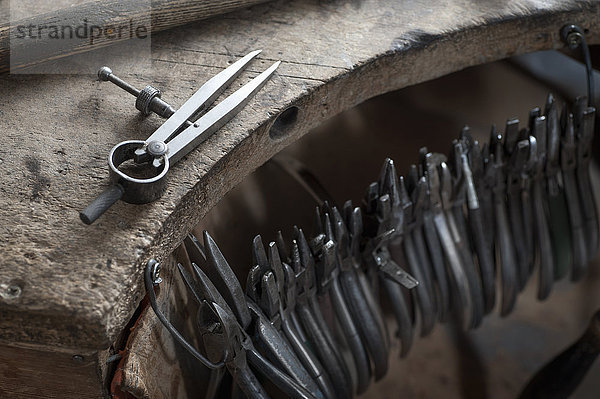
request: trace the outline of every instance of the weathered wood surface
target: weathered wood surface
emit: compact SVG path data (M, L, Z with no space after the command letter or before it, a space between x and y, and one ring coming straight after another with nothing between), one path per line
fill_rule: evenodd
M87 2L66 8L62 8L46 13L8 22L3 21L0 13L0 74L37 65L45 61L58 59L74 54L79 54L111 45L128 39L127 27L131 25L137 28L144 28L142 35L146 36L167 29L230 12L239 9L264 2L268 0L205 0L201 1L191 0L105 0ZM52 39L50 27L81 26L84 22L95 29L94 33L90 31L83 37L60 41ZM34 26L33 33L35 40L28 38L23 39L20 35L27 34L28 26ZM25 53L28 57L11 62L10 53L19 55ZM119 26L125 26L125 34L116 33ZM18 8L29 8L26 3ZM13 15L18 15L18 10L12 10ZM102 34L109 29L114 33ZM20 31L19 27L26 27Z
M121 76L139 86L150 83L163 89L163 98L178 106L211 76L248 51L259 48L265 50L238 81L244 83L275 60L283 60L277 74L234 120L173 168L167 192L158 202L142 206L119 203L93 226L83 226L77 213L107 185L106 156L113 145L125 139L145 138L162 122L157 118L140 119L131 97L109 84L99 82L91 76L7 76L0 78L0 130L4 139L0 157L0 340L91 352L108 347L120 333L143 296L142 269L149 257L164 259L209 209L248 173L322 121L375 95L431 79L469 66L535 50L561 47L559 29L567 20L589 29L588 42L599 43L598 2L560 1L516 1L508 4L454 0L436 4L420 1L400 2L389 0L331 1L308 0L267 4L153 36L152 69L127 73L135 64L135 53L118 60L104 60ZM280 112L291 106L299 107L296 118L285 118L276 131L270 129Z
M0 398L7 399L19 399L23 398L32 399L38 398L53 399L75 398L88 399L102 399L102 384L96 356L77 357L73 360L73 355L68 353L53 353L45 351L0 345Z

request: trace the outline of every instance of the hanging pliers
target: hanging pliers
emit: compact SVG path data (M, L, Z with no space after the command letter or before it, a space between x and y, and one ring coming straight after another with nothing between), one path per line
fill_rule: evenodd
M205 271L192 262L195 278L182 267L178 266L186 285L199 302L198 321L198 330L204 342L208 357L215 363L219 358L230 372L240 389L250 398L268 398L267 394L255 375L250 366L271 381L288 396L296 398L309 399L315 398L309 391L266 359L255 347L251 337L246 330L250 328L252 316L240 284L223 255L210 235L204 231L204 248L197 252L206 254ZM152 289L149 294L151 304L156 301ZM147 277L151 279L151 273L147 273Z
M492 127L489 146L489 158L486 163L489 175L494 177L493 196L495 221L496 231L495 235L496 239L495 246L498 257L498 264L500 271L502 290L502 298L500 310L501 316L506 316L513 310L519 289L518 274L518 267L511 226L508 218L506 206L506 176L504 166L504 155L502 141L502 136L497 133L495 127Z
M592 156L592 148L594 133L595 107L586 107L587 99L584 96L576 101L575 114L576 132L577 152L577 158L576 175L581 203L582 215L584 219L584 224L586 232L586 240L588 251L587 255L588 260L592 260L596 256L598 249L599 232L598 231L598 215L595 204L594 191L591 183L590 172L590 164Z
M571 279L576 282L583 277L587 269L588 261L588 253L586 233L584 225L579 192L577 184L576 170L577 164L577 147L573 114L568 112L565 106L561 120L562 130L560 146L560 158L563 184L569 217L573 251L573 261L571 273Z
M279 294L279 282L284 283L283 270L280 266L278 251L274 244L270 246L270 260L268 259L260 236L256 236L253 241L253 266L249 273L246 288L247 300L253 319L256 341L259 347L263 348L269 358L289 375L311 392L318 398L324 398L324 394L318 386L297 356L282 330L281 319L274 316L281 314L281 302ZM275 273L273 269L279 269Z
M507 121L503 145L505 158L506 188L509 219L511 226L518 265L519 291L524 288L529 278L533 263L534 251L531 246L533 231L530 225L531 213L529 208L528 179L526 170L529 154L528 133L519 131L519 119L511 119Z
M335 397L330 379L320 362L309 346L295 311L296 305L296 284L295 275L292 268L285 262L289 261L283 245L271 242L268 247L268 267L265 267L266 257L261 238L258 236L254 238L253 251L256 265L249 272L246 290L249 296L255 299L273 325L282 332L293 349L296 355L320 390L326 399L334 399ZM280 233L278 241L284 242ZM287 261L282 263L282 256Z
M544 112L546 120L546 132L547 136L545 173L546 195L548 206L548 217L552 246L553 256L555 260L554 267L554 280L559 280L567 274L571 267L573 259L573 244L570 229L569 217L564 190L560 182L561 167L560 158L560 143L561 137L559 116L557 106L553 96L549 94L546 101Z
M403 176L399 176L398 183L399 201L392 201L392 212L402 212L404 225L401 227L404 233L402 242L405 256L412 275L418 280L419 284L412 292L421 314L421 336L428 336L434 328L437 316L432 278L432 268L426 248L422 230L422 205L427 194L423 187L418 185L418 177L414 177L417 181L412 188L412 199L409 193Z
M533 117L530 123L530 127L531 135L529 139L530 156L533 163L531 192L534 217L534 221L536 241L536 250L539 255L539 274L538 299L542 300L547 298L551 291L554 280L555 259L552 246L551 232L547 214L548 206L546 193L546 182L544 178L544 171L546 163L547 131L547 122L545 116L540 116L538 111L538 115Z
M372 183L367 190L364 202L366 220L365 233L368 239L363 251L363 257L367 266L384 288L391 303L398 329L397 334L401 342L400 356L406 356L412 346L413 336L413 321L404 294L404 289L412 289L418 285L418 281L403 269L393 260L388 247L393 241L396 246L402 241L403 231L403 221L397 219L404 216L398 212L392 213L392 197L399 199L398 184L394 164L391 159L386 159L381 173L379 183Z
M459 312L458 316L464 328L471 328L479 317L473 305L474 300L466 273L463 267L463 260L459 249L456 244L458 232L449 224L445 210L451 208L450 200L451 186L441 186L439 166L445 163L445 157L440 154L429 153L424 156L423 163L424 174L428 182L431 207L434 222L440 243L441 243L448 266L450 285L452 289L451 299L455 309ZM445 198L446 208L444 204L443 196Z
M296 228L294 234L295 238L292 243L292 251L291 260L296 280L296 311L302 324L306 337L311 343L320 361L324 366L332 382L334 391L337 397L349 398L353 396L352 381L348 367L335 343L330 329L326 322L317 299L317 284L315 276L315 261L309 245L301 229Z
M462 129L460 140L453 144L455 160L461 165L455 165L456 169L461 168L464 181L466 201L468 212L468 228L478 262L484 301L484 314L488 314L493 309L495 302L495 274L493 248L490 243L494 236L489 233L493 230L493 224L486 225L485 215L480 194L485 192L482 181L483 167L479 143L472 139L467 129ZM487 201L487 206L491 207L491 193L490 192Z
M327 241L323 247L323 263L333 265L333 269L339 270L337 278L342 295L346 301L352 322L359 334L358 338L367 352L367 363L369 358L373 361L373 375L377 381L386 374L388 365L386 333L382 328L383 322L379 313L378 309L373 310L373 294L368 286L361 285L359 276L363 273L359 263L353 254L360 256L359 242L362 231L362 218L359 209L351 210L351 204L346 204L347 220L343 218L337 207L324 206L322 213L322 225ZM349 223L353 233L351 238L347 223ZM354 254L351 247L355 247Z

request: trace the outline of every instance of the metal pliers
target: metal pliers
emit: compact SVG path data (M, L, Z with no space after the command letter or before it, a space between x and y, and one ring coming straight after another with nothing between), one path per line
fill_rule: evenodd
M206 231L204 237L206 248L206 273L193 262L195 278L180 265L178 267L186 284L199 304L198 319L198 329L211 363L206 365L213 369L225 365L231 374L239 388L250 398L268 398L267 394L250 367L258 371L272 382L288 396L297 398L312 399L313 395L286 374L277 368L255 349L251 338L246 329L251 320L249 309L238 281L222 254ZM155 283L152 279L152 269L149 264L144 275L151 305L159 318L177 340L196 357L200 360L203 356L197 357L198 353L168 322L156 304L156 297L152 287Z
M457 182L453 178L451 170L446 161L440 161L439 166L440 193L442 205L452 239L457 250L464 273L467 280L472 301L472 309L471 328L475 328L479 326L483 318L484 310L484 300L480 280L473 260L473 256L464 224L464 215L462 207L458 209L455 205L456 194L461 195L458 189L462 184ZM462 180L462 166L457 166L457 168L461 168L461 172L455 174L456 178Z
M467 203L467 184L466 177L463 172L462 155L464 151L461 142L455 139L452 143L448 158L445 164L450 173L450 177L448 186L452 188L450 202L452 206L450 211L453 216L459 236L463 239L461 247L464 252L463 256L471 258L473 254L471 239L466 224L467 216L466 218L465 210ZM444 172L445 168L440 165L442 173L441 176L443 180L445 176Z
M246 290L248 295L256 300L272 323L278 330L282 331L298 357L325 397L329 399L335 398L330 378L309 345L295 311L296 303L296 281L294 272L287 262L289 262L282 236L280 231L278 237L279 245L272 241L269 245L268 267L265 267L266 258L260 236L255 237L253 244L253 252L256 265L250 270ZM282 263L282 257L286 261Z
M366 248L367 258L371 260L371 255L376 256L379 252L387 258L384 259L375 259L380 271L388 278L406 288L411 289L417 286L419 282L396 263L391 257L389 246L399 247L404 235L405 217L400 201L400 190L399 181L393 161L389 158L384 161L378 183L373 183L369 186L365 200L366 213L376 217L371 219L370 235L373 239Z
M424 199L420 201L421 207L423 232L434 273L435 280L437 304L436 305L439 321L443 322L447 320L451 307L450 289L447 275L444 254L433 218L433 214L431 204L431 194L428 181L423 172L426 157L428 152L427 148L423 147L420 150L420 165L421 175L417 184L420 185L419 190L425 193Z
M428 185L433 221L447 262L452 292L451 298L454 309L458 311L458 316L464 328L472 328L480 317L474 305L475 300L472 293L466 272L463 266L464 262L459 249L456 245L456 241L460 240L458 232L448 221L448 215L445 209L451 208L450 200L451 188L446 180L446 186L441 186L439 166L445 163L445 155L428 153L423 158L423 169ZM442 192L445 199L442 199Z
M544 178L544 171L546 163L547 131L547 125L546 116L539 116L539 110L536 110L530 123L531 135L529 139L530 158L533 164L531 190L535 232L536 240L536 249L539 260L539 274L538 297L541 300L546 299L550 294L554 280L555 260L552 245L551 233L547 215L548 204L546 198L546 182Z
M392 258L387 245L392 241L402 240L402 232L391 226L404 226L394 219L402 215L392 213L390 194L380 194L381 188L379 183L372 183L367 190L364 202L366 220L365 235L369 238L363 252L363 257L368 268L378 276L378 280L385 290L392 307L398 328L397 335L401 342L400 356L405 356L411 348L413 339L413 321L403 291L403 287L410 289L418 285L418 281L400 267ZM394 175L393 161L387 158L384 165L384 169L390 165Z
M356 314L363 339L368 350L372 361L375 381L377 381L385 375L388 369L389 337L386 323L372 286L369 284L365 269L362 255L363 239L363 218L361 208L353 206L352 201L346 201L343 208L349 243L347 250L341 249L341 263L348 263L352 265L353 273L348 273L342 276L342 284L351 307L351 312Z
M525 287L533 267L533 258L534 254L533 243L533 229L531 221L531 206L529 198L528 184L529 180L526 171L529 155L529 149L528 132L519 132L519 119L511 119L507 121L504 139L505 169L507 181L506 186L508 210L518 265L519 289L521 290Z
M493 222L486 225L486 209L490 212L492 205L490 191L485 189L483 181L483 160L481 156L481 149L478 142L473 139L467 128L462 128L460 140L453 145L455 162L460 158L460 166L456 163L455 169L461 168L464 181L466 201L468 212L468 228L474 249L477 256L484 302L484 314L490 313L495 304L495 269L493 249L492 245L494 236L489 232L493 231L494 226ZM484 208L483 202L487 202Z
M410 276L393 261L387 245L396 232L392 228L387 226L391 217L391 208L389 195L378 196L377 182L371 184L366 201L366 212L373 229L368 229L371 233L368 244L364 251L365 262L377 277L378 283L383 286L391 305L397 326L396 336L400 339L401 345L400 356L403 357L407 355L412 345L413 339L413 320L402 288L406 283L399 283L398 279L401 275Z
M232 317L236 316L237 328L241 329L241 334L248 336L275 364L274 366L266 359L252 346L248 350L256 352L249 355L248 359L251 363L253 358L257 358L255 367L288 396L307 398L323 397L322 393L311 385L312 380L308 377L306 371L299 362L287 342L268 320L258 305L244 296L241 285L214 241L207 232L204 232L204 240L206 251L206 276L200 267L195 267L196 274L203 285L209 286L213 283L219 294L226 303L215 302Z
M353 394L352 381L348 367L335 343L330 329L326 322L317 299L317 282L315 276L315 262L308 243L301 229L295 228L294 239L292 243L292 251L291 260L296 279L296 309L307 338L311 343L317 356L327 371L332 382L334 392L337 397L350 398Z
M259 337L258 342L270 341L265 348L268 357L317 397L325 398L325 395L317 385L318 378L322 373L322 368L316 373L311 373L306 369L294 350L297 345L297 336L292 329L292 334L284 332L282 322L283 307L281 295L283 293L285 281L283 267L279 258L279 253L275 243L270 243L268 259L260 236L256 236L253 241L253 261L254 265L249 272L246 287L246 295L253 300L248 302L254 320L256 333ZM313 359L309 357L310 361L309 366L314 367ZM290 343L289 336L293 339L295 344ZM303 347L300 354L305 354Z
M412 291L421 316L421 336L428 336L434 328L437 316L432 278L432 268L426 248L422 227L422 205L427 194L422 185L418 184L418 175L412 178L417 180L412 188L412 200L408 192L403 175L398 177L398 191L399 197L396 201L392 196L392 212L402 212L404 225L402 227L404 233L402 242L405 256L412 275L419 281L419 285ZM414 176L417 168L412 168Z
M348 348L352 357L353 384L357 394L364 393L368 387L371 379L371 367L368 354L362 340L355 320L352 315L340 281L340 274L346 273L339 260L339 248L335 239L333 230L339 228L329 214L338 208L331 209L326 203L322 212L317 206L316 213L318 235L313 242L313 251L316 261L315 269L316 273L317 291L323 302L327 303L328 298L331 302L335 318L339 324L341 335L343 335L343 346ZM338 220L342 219L338 212Z
M569 217L571 237L572 238L573 260L571 272L571 279L574 281L581 279L587 270L588 260L588 252L586 235L586 231L584 225L576 174L577 162L577 147L573 114L568 112L565 106L561 119L562 129L560 151L560 158L563 184Z
M594 132L595 112L595 108L586 106L588 100L584 97L576 99L575 112L576 135L577 147L577 158L576 175L582 211L586 233L586 241L588 250L587 255L588 260L592 260L596 255L598 251L598 242L599 238L598 225L598 215L595 204L594 191L591 182L589 168L592 156L592 148Z
M564 190L559 181L559 177L561 172L560 149L560 141L561 137L559 116L557 107L553 95L549 94L545 105L544 114L546 118L546 130L547 136L545 177L546 183L546 194L548 206L548 219L552 244L553 256L555 260L554 267L554 279L557 280L563 278L571 267L573 256L573 245L570 230L569 216L565 197Z
M473 222L465 213L466 208L470 210L468 215L477 217L478 204L468 163L468 159L465 155L467 149L463 147L463 143L457 140L453 140L448 162L442 162L440 166L442 187L451 187L452 193L449 197L450 201L444 200L449 196L442 191L443 208L448 209L450 205L445 205L446 201L452 204L451 211L446 210L449 223L451 227L455 224L458 234L455 238L456 245L463 257L463 265L473 298L474 317L472 328L478 327L481 323L485 314L486 300L483 288L482 277L483 271L489 271L477 267L474 260L474 241L467 226L466 220Z
M460 136L460 140L465 148L476 194L482 214L482 222L485 227L483 236L487 244L492 255L492 262L494 262L495 221L493 207L493 195L492 188L494 184L494 177L489 175L489 169L486 168L486 163L489 159L489 148L488 143L481 144L470 135L469 128L465 126L462 130ZM486 311L495 304L486 301ZM469 195L469 190L466 194Z
M496 186L496 169L494 166L493 156L490 156L490 146L489 142L485 142L481 146L480 154L475 146L471 154L471 164L473 167L474 177L481 173L481 189L478 188L478 198L480 199L486 225L490 230L488 236L490 239L489 243L491 252L495 255L496 245L496 233L497 229L496 224L494 197L494 190ZM494 255L494 260L496 265L496 269L499 269L498 264L498 259ZM476 156L481 156L481 163L475 161ZM475 165L481 165L482 169L480 173Z
M511 226L508 218L506 206L506 178L504 164L504 154L501 135L497 134L495 127L493 126L490 134L489 153L489 158L486 162L487 174L494 177L493 196L495 220L496 232L495 236L496 238L495 246L498 257L497 265L501 268L502 299L500 312L501 316L506 316L513 310L519 289L518 274L518 265L515 251L514 242Z
M337 280L344 298L347 304L351 319L359 334L360 339L368 356L366 361L372 360L372 373L376 381L380 379L387 373L388 365L388 344L384 321L369 285L361 282L361 274L366 283L366 278L360 264L360 242L362 235L362 216L359 208L352 209L351 203L345 203L346 218L344 218L336 207L329 208L325 206L322 213L322 223L327 242L323 246L323 263L331 265L338 270ZM344 323L340 324L344 329Z

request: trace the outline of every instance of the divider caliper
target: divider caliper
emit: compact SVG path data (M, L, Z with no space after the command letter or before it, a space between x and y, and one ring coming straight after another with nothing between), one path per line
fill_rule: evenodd
M160 99L160 91L150 86L140 91L113 75L109 68L103 67L98 74L100 79L111 81L137 97L136 107L145 114L153 112L168 119L145 141L137 140L122 141L111 149L108 159L110 177L113 184L103 192L85 209L80 214L81 221L90 225L117 201L121 199L128 203L143 204L157 200L163 193L166 186L166 175L170 167L218 130L238 113L271 77L281 62L277 62L207 112L194 122L193 117L213 103L261 50L257 50L246 55L209 80L176 111L168 104Z

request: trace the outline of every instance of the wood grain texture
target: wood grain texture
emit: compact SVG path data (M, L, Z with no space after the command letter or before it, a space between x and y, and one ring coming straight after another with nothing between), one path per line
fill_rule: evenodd
M283 60L278 72L249 105L227 125L172 168L167 191L161 200L142 206L119 203L93 226L83 226L77 213L107 185L106 156L113 145L122 140L145 138L162 123L157 117L142 119L133 106L133 99L115 87L88 76L1 76L0 127L5 141L0 150L0 238L0 340L92 352L109 346L117 338L143 296L142 267L151 256L163 260L222 196L258 166L324 120L373 96L431 79L470 66L536 50L562 47L558 30L568 20L589 29L588 42L599 43L598 2L562 1L514 1L508 4L454 0L436 4L420 1L399 2L391 0L335 1L301 0L272 2L218 18L153 36L153 67L140 73L126 73L134 63L135 53L125 60L105 60L117 74L139 86L149 83L163 89L163 98L178 107L201 83L249 51L262 47L263 52L233 86L246 82L276 60ZM273 140L268 132L278 115L290 106L298 107L297 119L280 124L279 137ZM22 290L18 298L8 294L17 285Z
M0 345L0 398L15 399L58 399L66 398L99 399L103 397L101 380L97 366L97 356L87 356L78 361L73 360L73 355L19 347Z
M148 34L183 25L191 22L205 19L264 2L268 0L151 0L104 0L83 3L42 14L0 24L0 74L37 65L45 61L58 59L75 54L79 54L119 43L132 37L127 32L117 35L115 26L131 26L148 28ZM104 32L109 29L116 32L109 35L101 35L95 40L87 35L68 40L54 40L50 35L49 26L64 27L80 27L85 21L90 26L95 25L98 32ZM28 27L33 26L33 33L36 39L14 40L27 30L19 31L19 27ZM11 51L13 55L27 54L28 56L11 63L10 57Z

